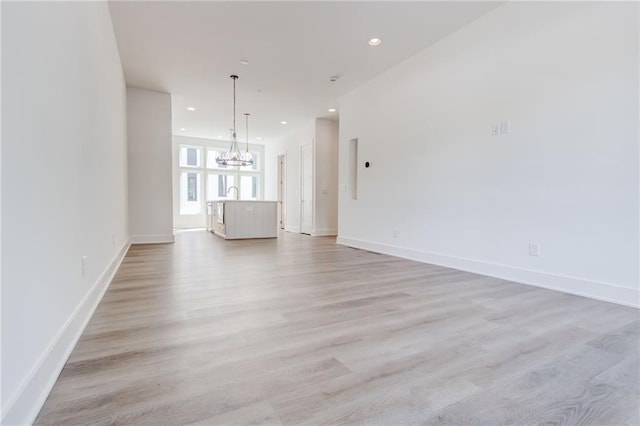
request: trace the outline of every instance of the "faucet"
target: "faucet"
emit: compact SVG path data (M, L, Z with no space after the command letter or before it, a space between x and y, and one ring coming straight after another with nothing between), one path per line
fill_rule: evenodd
M227 191L227 196L231 190L231 189L235 189L236 191L236 196L235 198L237 201L238 197L238 187L236 186L230 186Z

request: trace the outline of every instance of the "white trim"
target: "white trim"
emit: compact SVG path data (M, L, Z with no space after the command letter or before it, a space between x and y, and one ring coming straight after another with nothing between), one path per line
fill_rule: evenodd
M2 424L32 424L37 416L71 353L116 273L130 246L128 240L116 254L103 273L98 278L33 367L16 392L2 410Z
M300 233L300 227L298 226L285 226L285 231L288 232L296 233Z
M316 229L312 230L311 235L312 236L336 236L337 234L337 229L335 228L326 228L324 229Z
M338 236L337 243L343 245L404 258L421 262L433 264L471 272L567 293L636 308L640 308L640 290L636 288L630 288L608 283L592 281L580 278L552 274L503 265L421 251L362 240Z
M173 234L163 234L161 235L135 235L131 236L131 244L146 244L167 243L174 243L175 239Z

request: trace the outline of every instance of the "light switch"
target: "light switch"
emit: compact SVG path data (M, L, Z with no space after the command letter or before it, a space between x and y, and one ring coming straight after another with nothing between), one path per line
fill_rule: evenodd
M505 120L500 123L500 134L509 134L511 131L511 125L510 120Z
M540 256L540 244L536 242L530 242L529 245L529 256L537 257Z

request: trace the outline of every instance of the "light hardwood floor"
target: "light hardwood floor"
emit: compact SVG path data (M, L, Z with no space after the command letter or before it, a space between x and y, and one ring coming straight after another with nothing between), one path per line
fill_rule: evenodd
M37 419L37 424L317 424L382 424L483 425L570 424L583 425L640 424L639 310L519 284L340 246L331 238L318 238L286 233L276 240L225 241L204 231L178 233L174 245L133 245L70 358Z

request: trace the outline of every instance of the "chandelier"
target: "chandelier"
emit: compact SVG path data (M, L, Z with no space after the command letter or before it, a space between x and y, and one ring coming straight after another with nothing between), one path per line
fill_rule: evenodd
M229 151L221 153L216 159L217 164L225 166L249 166L253 164L253 160L251 155L248 150L249 146L248 133L248 118L249 114L245 112L246 120L246 130L247 132L246 151L241 153L236 134L236 81L239 77L236 75L231 75L230 77L233 81L233 127L231 135L231 145Z

